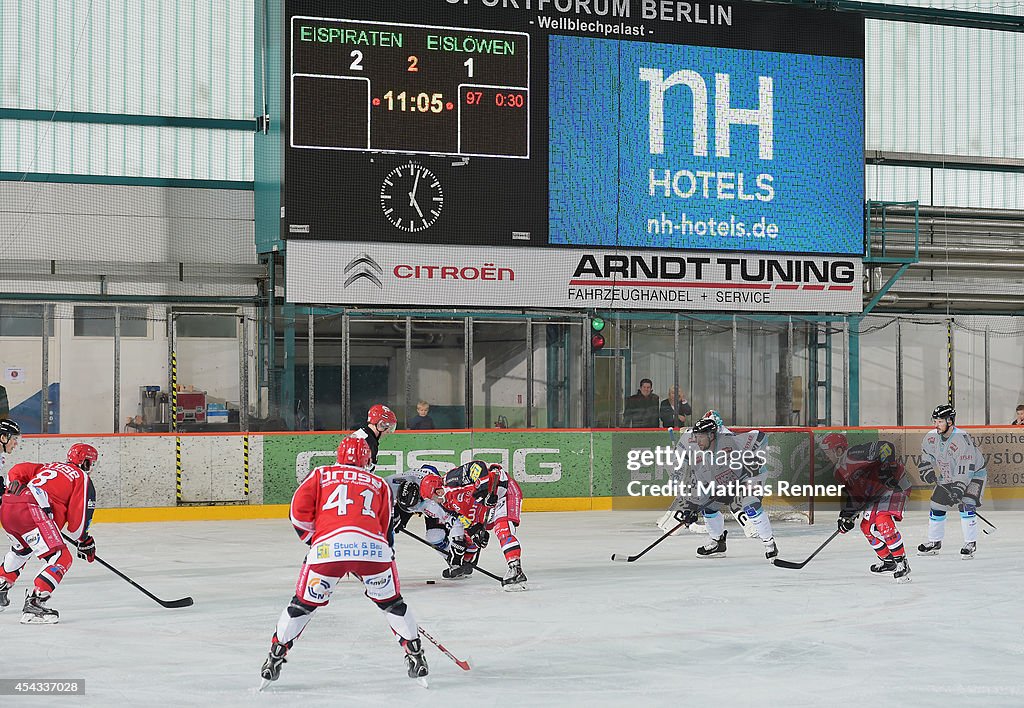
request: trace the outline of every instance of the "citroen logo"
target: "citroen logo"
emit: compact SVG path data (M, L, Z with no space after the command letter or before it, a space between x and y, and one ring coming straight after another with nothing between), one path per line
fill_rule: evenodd
M379 264L371 257L365 253L360 253L347 264L344 269L344 273L347 277L344 283L345 289L357 281L364 278L375 284L379 289L383 289L383 284L379 276L383 276L383 270ZM349 275L350 271L354 271Z

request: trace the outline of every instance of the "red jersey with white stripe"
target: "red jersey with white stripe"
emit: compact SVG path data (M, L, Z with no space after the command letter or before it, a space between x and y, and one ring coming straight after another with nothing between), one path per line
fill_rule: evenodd
M44 464L25 462L12 467L8 476L10 482L19 482L27 486L27 493L31 493L40 507L51 509L57 529L64 529L73 540L79 540L88 532L95 506L95 490L87 473L68 463L57 462Z
M443 508L457 514L463 518L468 519L469 524L483 522L486 517L488 509L473 498L474 486L468 485L461 487L451 488L443 487L444 496L440 503Z
M316 468L299 486L292 499L290 511L291 522L303 540L311 544L308 562L312 564L351 560L379 562L390 562L393 558L390 528L393 502L389 485L381 477L354 466L334 464Z

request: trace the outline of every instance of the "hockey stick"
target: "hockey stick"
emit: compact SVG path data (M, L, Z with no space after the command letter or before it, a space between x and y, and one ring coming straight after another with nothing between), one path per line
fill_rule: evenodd
M465 671L470 671L472 667L470 665L468 661L459 659L448 650L428 633L424 630L422 626L418 626L418 631L440 650L444 654L449 658L460 668Z
M685 524L681 522L665 533L655 541L636 555L626 556L619 554L612 554L611 561L620 561L629 563L637 560L663 541Z
M840 534L840 530L837 528L828 539L824 542L807 558L801 562L796 562L788 561L777 558L773 559L773 564L778 567L793 569L800 569L807 565L815 556Z
M997 530L997 527L989 521L979 513L975 512L976 516L989 526L994 530ZM983 529L984 533L987 535L989 534L989 530Z
M96 555L94 560L133 586L147 596L165 608L176 608L187 607L193 605L194 601L192 597L186 597L171 601L163 600L159 598L126 575ZM75 541L64 534L64 538L71 543L75 543Z
M444 553L438 549L432 544L423 538L403 528L401 532L430 547L443 556L444 556ZM473 567L481 573L497 581L501 582L502 578L480 567L474 563Z

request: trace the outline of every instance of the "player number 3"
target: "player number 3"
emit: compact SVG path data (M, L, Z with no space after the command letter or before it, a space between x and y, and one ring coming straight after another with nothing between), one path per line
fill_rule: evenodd
M354 501L348 498L348 485L338 485L329 497L322 508L323 512L333 509L337 509L338 516L343 516L347 514L347 508ZM362 515L375 517L375 514L371 507L374 494L372 490L367 489L360 493L363 498L363 504Z

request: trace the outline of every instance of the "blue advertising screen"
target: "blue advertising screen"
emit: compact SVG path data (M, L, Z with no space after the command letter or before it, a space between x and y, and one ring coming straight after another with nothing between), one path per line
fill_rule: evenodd
M549 39L550 133L549 197L550 243L577 246L610 246L856 254L863 253L863 63L862 59L710 47L673 45L562 36Z

